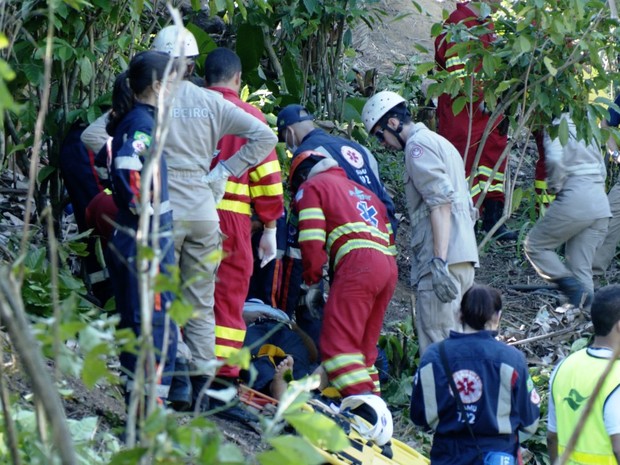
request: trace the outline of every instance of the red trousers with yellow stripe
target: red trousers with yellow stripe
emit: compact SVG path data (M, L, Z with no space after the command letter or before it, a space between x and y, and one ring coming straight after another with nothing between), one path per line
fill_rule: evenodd
M215 352L218 359L223 361L241 349L245 336L246 326L242 316L243 308L248 291L250 278L253 270L253 257L251 243L251 218L247 215L218 209L221 230L224 235L223 248L224 255L217 272L214 297L215 330L216 342ZM239 367L225 365L218 371L218 376L234 378L239 376Z
M382 326L385 312L394 292L397 281L397 267L395 258L373 249L356 249L344 256L338 264L330 288L329 296L324 309L324 316L320 339L322 362L331 383L344 397L364 393L380 393L378 373L374 366L377 356L377 344Z

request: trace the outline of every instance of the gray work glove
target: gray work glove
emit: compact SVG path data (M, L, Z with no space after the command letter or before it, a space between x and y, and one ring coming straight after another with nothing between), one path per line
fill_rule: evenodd
M219 162L208 174L202 177L202 181L208 184L212 191L215 202L217 204L221 201L224 195L226 183L228 179L232 174L223 162Z
M454 280L450 275L447 263L439 257L433 257L430 263L430 267L432 275L432 281L433 289L436 295L441 302L446 303L453 301L458 295L458 288Z
M308 285L304 283L301 287L303 293L300 299L300 305L304 305L308 310L311 316L316 319L320 319L320 312L325 304L324 295L319 283Z

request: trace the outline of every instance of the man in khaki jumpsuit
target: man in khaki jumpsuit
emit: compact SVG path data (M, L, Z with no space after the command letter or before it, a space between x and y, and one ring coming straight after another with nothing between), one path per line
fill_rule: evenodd
M568 303L576 307L588 307L593 293L592 265L595 252L605 238L611 213L605 190L606 171L601 151L595 142L586 143L582 140L577 140L575 125L567 114L563 116L553 124L560 124L561 119L567 119L569 131L569 140L563 148L558 138L552 139L546 132L544 138L545 158L548 188L551 193L557 194L555 200L551 203L544 216L538 220L525 239L525 252L529 260L540 276L546 280L556 284L568 299ZM555 250L565 243L565 261L561 260Z
M450 331L461 327L458 318L461 297L473 284L478 255L474 229L476 213L469 194L462 158L454 146L444 138L431 131L423 123L413 123L404 98L393 92L383 91L370 98L362 111L362 118L367 130L386 145L405 152L405 190L412 229L411 283L417 286L416 321L420 351L424 351L431 343L440 341L447 337Z

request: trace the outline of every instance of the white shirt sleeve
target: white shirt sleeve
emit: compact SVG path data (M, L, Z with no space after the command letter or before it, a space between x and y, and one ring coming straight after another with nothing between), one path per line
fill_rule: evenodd
M547 428L549 432L557 433L556 415L555 410L555 406L552 393L552 387L555 376L559 365L556 366L551 375L549 383L548 402L548 409Z
M610 435L620 434L620 386L618 386L608 397L604 404L603 415L606 432Z

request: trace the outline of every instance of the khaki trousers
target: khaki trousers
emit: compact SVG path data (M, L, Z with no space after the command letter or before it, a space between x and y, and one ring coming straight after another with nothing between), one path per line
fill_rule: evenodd
M417 298L415 307L416 319L415 324L418 337L420 356L431 343L439 342L448 337L450 330L462 330L459 314L462 295L474 284L475 270L471 262L453 264L449 266L450 273L457 283L459 290L457 297L450 303L442 303L433 292L431 272L421 278L417 285Z
M215 275L221 259L222 239L218 221L174 221L175 239L175 252L179 266L184 298L193 306L193 315L183 327L183 342L179 339L178 357L191 353L190 369L202 372L201 374L211 375L215 373L215 327L214 304Z

